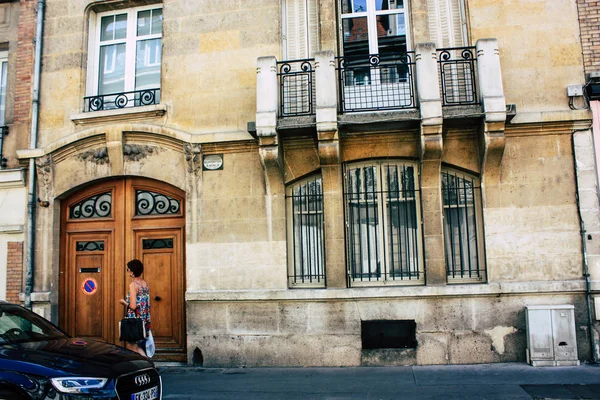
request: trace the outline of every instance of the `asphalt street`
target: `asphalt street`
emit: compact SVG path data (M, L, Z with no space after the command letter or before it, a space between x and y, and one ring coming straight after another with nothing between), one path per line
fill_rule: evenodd
M419 399L504 399L510 400L553 399L600 399L600 364L586 364L575 367L533 367L523 363L432 366L329 368L207 368L167 365L158 363L163 381L163 399L260 400L376 400Z

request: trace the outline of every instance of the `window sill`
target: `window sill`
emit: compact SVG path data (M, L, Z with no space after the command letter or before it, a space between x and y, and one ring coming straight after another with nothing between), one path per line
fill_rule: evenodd
M70 117L71 121L78 125L94 124L100 122L104 123L108 122L141 119L155 117L162 117L166 112L166 105L162 104L154 105L136 107L130 107L121 109L117 109L79 113L72 113Z

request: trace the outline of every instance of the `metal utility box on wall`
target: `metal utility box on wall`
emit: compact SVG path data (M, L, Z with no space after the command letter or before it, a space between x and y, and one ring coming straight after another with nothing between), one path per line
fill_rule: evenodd
M568 366L579 365L575 330L574 305L544 305L526 306L527 345L527 362L534 366Z

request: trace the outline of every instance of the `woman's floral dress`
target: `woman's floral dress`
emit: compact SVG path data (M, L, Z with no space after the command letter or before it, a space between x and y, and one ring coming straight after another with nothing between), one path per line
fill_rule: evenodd
M147 335L151 328L150 311L150 298L149 285L143 287L139 282L135 281L137 288L136 304L137 306L135 310L130 309L132 308L127 307L127 318L139 318L143 319ZM130 303L130 296L128 292L125 300L129 306Z

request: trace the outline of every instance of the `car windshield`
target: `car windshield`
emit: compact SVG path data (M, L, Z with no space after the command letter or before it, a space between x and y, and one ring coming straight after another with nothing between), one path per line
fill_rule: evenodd
M9 343L35 341L39 341L66 337L65 334L45 319L35 313L21 307L12 305L0 305L0 344Z

